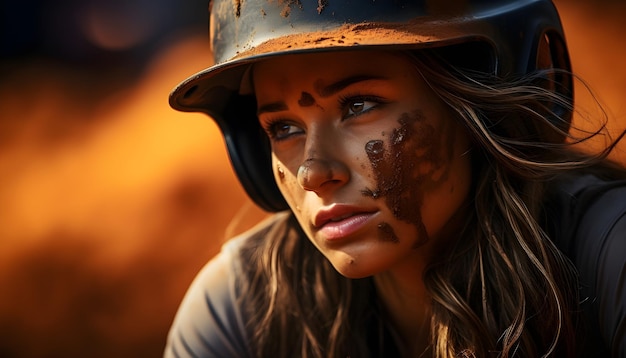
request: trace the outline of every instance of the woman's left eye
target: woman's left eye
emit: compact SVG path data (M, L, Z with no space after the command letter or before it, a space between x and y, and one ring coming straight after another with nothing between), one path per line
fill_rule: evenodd
M371 98L362 98L352 98L342 101L342 105L343 117L344 119L361 115L373 109L381 103L381 101L377 99Z

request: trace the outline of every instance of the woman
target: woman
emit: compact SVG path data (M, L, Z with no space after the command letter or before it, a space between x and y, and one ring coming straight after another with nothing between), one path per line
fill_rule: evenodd
M225 245L221 253L204 268L190 289L170 330L165 356L272 357L523 357L626 356L625 289L626 171L605 158L617 142L595 155L578 152L575 145L601 134L601 130L579 138L569 133L572 110L572 81L564 38L556 11L550 1L518 1L382 2L319 1L315 2L213 1L210 20L213 49L218 64L187 80L171 94L174 109L208 112L221 127L238 177L254 201L268 211L282 212Z

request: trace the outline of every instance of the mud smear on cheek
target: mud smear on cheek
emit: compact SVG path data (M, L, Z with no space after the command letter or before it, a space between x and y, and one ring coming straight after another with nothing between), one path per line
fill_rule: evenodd
M417 229L418 238L414 246L418 246L429 240L422 216L423 206L425 193L439 186L446 181L449 175L449 163L452 159L453 153L454 133L451 129L448 121L442 127L437 129L425 119L419 110L403 114L398 120L400 127L396 129L390 134L388 148L382 140L372 140L366 144L365 149L371 164L377 185L375 189L366 188L362 194L377 199L383 197L396 218L414 225Z
M378 224L378 228L379 238L381 241L388 242L399 243L399 240L395 233L393 229L388 223L384 222Z

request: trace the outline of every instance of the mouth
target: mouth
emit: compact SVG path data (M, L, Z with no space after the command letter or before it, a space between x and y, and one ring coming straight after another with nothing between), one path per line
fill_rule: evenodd
M329 207L321 209L314 218L313 225L318 234L327 240L332 241L340 239L350 235L362 228L378 211L373 209L368 209L347 205L335 204Z

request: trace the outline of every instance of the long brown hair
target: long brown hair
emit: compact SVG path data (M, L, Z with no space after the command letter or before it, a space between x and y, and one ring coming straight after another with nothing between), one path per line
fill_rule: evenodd
M541 72L516 80L501 80L493 76L458 70L433 54L422 51L409 54L424 79L466 127L473 141L473 186L472 209L459 240L440 260L430 265L423 278L433 302L431 325L432 357L503 357L575 356L576 312L578 308L576 273L570 261L556 248L541 225L543 197L547 187L554 178L582 168L614 167L605 160L616 142L595 155L579 153L572 145L604 133L604 127L579 139L567 133L567 121L554 112L556 107L571 110L572 103L540 83L551 77ZM248 242L241 254L247 271L242 281L242 305L247 308L248 327L254 352L258 357L357 357L380 356L384 347L395 344L389 337L383 313L378 306L372 279L351 280L341 276L308 240L291 214L282 214L285 218Z

